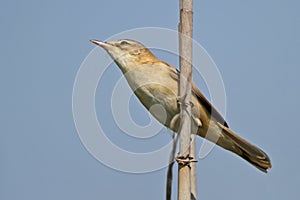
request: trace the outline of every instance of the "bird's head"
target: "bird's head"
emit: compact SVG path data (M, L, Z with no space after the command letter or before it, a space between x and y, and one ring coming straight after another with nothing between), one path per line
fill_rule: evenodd
M126 71L130 70L135 67L140 65L145 64L148 62L154 62L158 60L144 45L139 42L132 40L127 39L124 39L120 40L107 42L103 42L96 40L89 40L93 43L101 47L107 51L112 58L118 65L121 69Z

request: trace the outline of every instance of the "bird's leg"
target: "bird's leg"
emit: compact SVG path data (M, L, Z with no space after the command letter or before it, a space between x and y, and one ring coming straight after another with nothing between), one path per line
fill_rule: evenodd
M186 153L182 153L182 154L177 156L176 159L177 163L181 166L183 167L184 166L189 166L190 168L190 163L193 162L198 162L194 159L196 158L191 157L188 153L184 152ZM188 102L185 102L186 95L182 96L177 96L177 103L180 105L184 106L185 111L188 106L194 107L194 103L193 105L192 101Z
M182 155L178 155L176 158L177 163L181 166L186 166L186 165L190 167L190 163L194 162L198 162L194 157L190 156L188 152L190 150L188 149L184 152L180 154Z

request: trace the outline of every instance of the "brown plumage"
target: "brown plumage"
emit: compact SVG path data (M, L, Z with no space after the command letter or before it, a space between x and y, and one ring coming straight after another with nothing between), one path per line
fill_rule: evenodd
M156 58L147 48L137 41L125 39L127 40L121 40L109 42L102 42L95 40L90 41L105 49L114 60L125 76L129 84L141 102L151 113L155 118L167 127L176 132L178 131L179 123L179 107L177 102L179 81L179 71L175 68L167 63ZM226 122L216 109L210 103L194 84L192 86L192 102L194 106L192 108L192 131L198 135L214 142L221 147L238 155L265 173L271 166L270 160L266 153L260 149L239 136L231 130ZM162 116L161 113L150 109L155 104L161 104L165 109L167 116Z

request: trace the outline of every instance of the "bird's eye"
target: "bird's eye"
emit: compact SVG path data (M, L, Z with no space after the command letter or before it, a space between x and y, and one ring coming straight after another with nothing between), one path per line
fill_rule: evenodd
M119 44L124 45L128 45L130 44L126 41L123 41Z

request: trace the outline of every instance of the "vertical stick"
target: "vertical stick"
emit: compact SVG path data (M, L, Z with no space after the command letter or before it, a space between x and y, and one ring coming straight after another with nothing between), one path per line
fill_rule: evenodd
M191 194L191 199L194 200L198 199L197 188L197 183L196 166L196 162L191 162ZM193 134L191 136L192 141L191 139L190 154L190 156L195 159L196 157L196 136L197 135Z
M192 24L192 12L193 0L180 0L180 8L179 39L180 63L180 85L179 89L180 103L180 128L179 132L180 142L179 158L183 161L179 162L178 171L178 200L190 200L192 195L191 194L191 175L189 159L190 155L191 129L191 93L192 71Z

